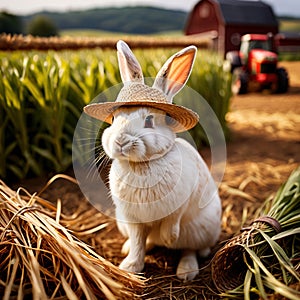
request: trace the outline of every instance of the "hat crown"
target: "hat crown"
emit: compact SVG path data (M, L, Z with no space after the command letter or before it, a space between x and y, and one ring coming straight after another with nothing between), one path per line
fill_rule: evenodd
M152 87L150 87L142 83L133 82L129 82L125 84L124 84L123 88L120 91L116 100L116 102L146 102L144 101L155 102L168 103L168 101L166 95L160 90L156 88Z

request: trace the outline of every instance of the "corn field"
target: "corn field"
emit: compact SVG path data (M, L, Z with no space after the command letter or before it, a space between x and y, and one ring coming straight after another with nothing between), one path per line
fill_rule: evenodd
M100 93L121 82L117 60L116 51L97 49L93 50L70 51L56 52L52 51L44 52L33 51L23 52L0 52L0 177L13 179L52 173L61 172L70 167L72 162L72 145L74 129L81 114L83 106L87 104ZM230 86L231 76L223 70L223 62L220 57L205 50L199 50L192 74L189 81L188 86L202 95L214 111L225 133L227 134L225 115L228 110L231 95ZM136 49L135 53L142 66L145 77L155 77L157 72L170 55L178 50L148 49L140 50ZM198 146L202 143L207 141L202 129L197 127L190 132ZM193 110L193 101L189 99L189 105Z

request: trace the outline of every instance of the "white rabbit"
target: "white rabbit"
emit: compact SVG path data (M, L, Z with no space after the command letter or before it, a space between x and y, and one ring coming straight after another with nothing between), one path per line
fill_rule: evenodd
M85 112L92 116L113 124L102 134L102 144L105 152L113 160L109 176L109 182L112 198L116 208L116 217L119 230L128 239L123 246L122 252L128 254L119 267L130 272L142 272L146 250L156 245L173 249L182 249L182 254L176 273L178 278L191 281L198 273L197 253L201 256L207 256L218 239L220 233L221 205L216 186L205 163L199 154L187 141L176 137L176 133L193 127L198 121L197 115L188 109L172 104L172 97L178 93L185 84L190 74L197 49L193 46L185 48L171 57L160 70L152 87L145 86L141 66L125 42L119 40L117 47L121 77L124 85L115 102L92 104L85 107Z

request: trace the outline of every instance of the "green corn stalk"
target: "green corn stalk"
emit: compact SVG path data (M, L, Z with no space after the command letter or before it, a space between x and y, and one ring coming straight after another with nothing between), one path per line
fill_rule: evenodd
M71 144L70 136L64 133L64 125L66 114L66 102L69 86L70 69L68 63L56 55L46 56L40 55L39 57L35 56L36 61L32 60L28 60L29 68L25 68L27 71L21 79L22 84L27 88L30 94L30 98L38 112L42 130L35 135L33 149L36 153L53 164L55 172L63 171L70 163L70 154L65 155L64 145L67 143ZM46 148L42 146L47 144Z
M6 144L7 134L6 129L8 126L8 118L4 110L3 106L0 105L0 118L1 122L0 127L0 154L1 152L0 159L0 178L5 178L7 173L6 168L7 168L7 164L8 156L15 146L15 143L11 143L10 147L6 148ZM0 94L3 94L3 87L0 82Z
M35 160L32 153L32 148L29 141L29 134L27 126L26 113L27 109L24 96L25 95L23 87L19 83L19 79L22 75L21 72L22 68L15 62L11 62L4 58L2 61L0 71L2 80L1 85L1 93L0 98L3 110L5 113L8 120L3 123L11 126L11 128L6 128L6 132L10 134L7 138L7 145L3 146L5 147L4 156L7 161L7 168L15 175L21 178L25 176L30 168L36 175L40 174L40 167ZM6 174L3 170L2 173Z

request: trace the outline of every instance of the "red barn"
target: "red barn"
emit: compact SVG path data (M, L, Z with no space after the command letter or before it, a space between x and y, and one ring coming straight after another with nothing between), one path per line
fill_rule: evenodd
M200 35L211 36L214 41L214 49L225 55L228 51L237 50L239 49L240 41L241 36L248 33L255 33L262 34L271 33L275 36L278 32L278 22L271 6L261 1L231 0L201 0L195 5L188 18L185 29L185 34L190 35L195 34Z

